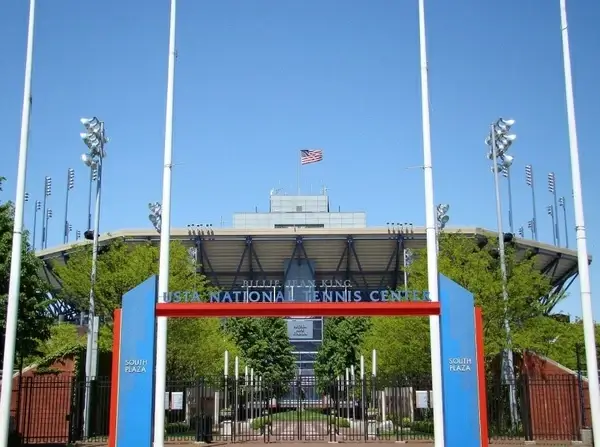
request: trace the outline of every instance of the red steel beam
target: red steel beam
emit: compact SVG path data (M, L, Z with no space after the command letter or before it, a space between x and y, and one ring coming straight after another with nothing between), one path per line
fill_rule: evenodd
M160 303L156 305L156 316L169 317L281 317L304 316L320 316L327 317L348 316L419 316L440 315L440 303L430 302L357 302L343 303L301 302L237 303L210 303Z

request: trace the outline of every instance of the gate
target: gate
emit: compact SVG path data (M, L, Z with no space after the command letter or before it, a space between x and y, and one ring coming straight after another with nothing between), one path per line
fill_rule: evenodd
M166 408L166 439L170 441L223 442L275 442L294 441L311 442L348 441L404 441L416 439L431 440L433 435L429 397L425 397L424 409L420 395L428 395L431 388L430 377L376 382L371 376L362 380L351 378L347 380L340 378L324 382L311 376L298 378L280 383L263 383L260 379L204 378L197 381L169 381L167 385Z

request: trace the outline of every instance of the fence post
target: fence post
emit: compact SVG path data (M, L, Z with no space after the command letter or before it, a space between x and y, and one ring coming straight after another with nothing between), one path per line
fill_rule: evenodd
M579 409L580 413L581 429L586 428L586 419L585 406L583 386L581 352L581 344L577 343L575 346L577 367L578 390L579 396Z
M522 396L521 405L523 425L523 429L525 438L525 441L533 441L533 434L531 414L531 406L529 384L529 377L526 375L522 375L520 379L521 381Z

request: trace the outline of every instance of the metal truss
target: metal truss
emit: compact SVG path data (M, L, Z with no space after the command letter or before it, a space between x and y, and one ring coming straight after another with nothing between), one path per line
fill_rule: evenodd
M190 236L194 242L194 246L190 250L190 254L196 263L198 272L206 276L216 287L221 287L220 278L221 282L229 284L231 289L235 288L239 279L250 280L264 280L283 277L283 282L287 281L293 262L301 263L306 261L312 276L334 280L349 280L353 282L360 282L364 288L375 287L374 277L379 277L376 281L379 287L385 287L398 288L398 279L403 269L404 243L408 236L405 231L392 231L384 239L395 241L395 246L384 270L372 271L364 269L355 246L357 239L350 235L346 236L344 249L339 259L335 270L315 271L312 265L310 256L305 247L306 236L295 236L289 264L284 271L265 271L255 248L255 244L266 239L249 236L244 237L244 248L241 254L235 271L215 271L205 248L206 241L214 240L212 230L206 227L196 226L188 226Z

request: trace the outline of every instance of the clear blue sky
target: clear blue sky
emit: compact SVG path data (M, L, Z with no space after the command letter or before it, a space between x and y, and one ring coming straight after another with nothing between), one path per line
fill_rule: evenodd
M280 185L292 193L295 188L299 148L323 147L324 162L303 168L302 187L305 193L326 183L336 208L367 211L369 225L382 225L389 221L424 222L422 170L405 168L422 164L417 1L371 0L282 1L270 0L179 0L174 139L173 224L230 222L232 212L267 208L269 189ZM44 175L53 177L49 245L61 243L67 168L75 167L77 178L69 217L76 229L85 229L88 173L79 158L85 147L79 138L79 117L96 115L105 121L110 142L105 166L102 231L149 226L147 203L161 198L169 11L169 1L105 0L100 4L67 0L38 2L34 53L33 105L27 187L31 197L26 216L29 227L33 218L33 200L42 199ZM513 186L516 229L531 218L530 194L525 184L524 165L532 163L537 181L538 215L541 239L552 242L552 227L544 208L552 202L546 186L546 173L555 171L559 193L567 198L570 245L575 246L558 0L460 0L430 0L426 2L436 202L450 203L451 225L496 227L492 176L483 141L491 121L502 115L517 119ZM596 135L600 113L600 69L597 59L600 36L600 4L591 0L570 0L569 13L578 126L590 253L598 254L600 214L593 195L600 187ZM0 5L0 133L4 139L0 153L0 173L8 178L2 200L13 199L21 114L28 4L25 0ZM600 266L591 265L596 319L600 319ZM575 315L581 315L577 283L561 309Z

